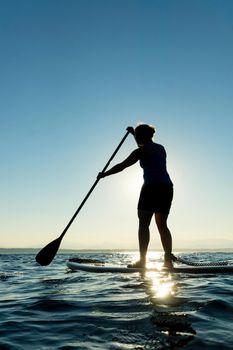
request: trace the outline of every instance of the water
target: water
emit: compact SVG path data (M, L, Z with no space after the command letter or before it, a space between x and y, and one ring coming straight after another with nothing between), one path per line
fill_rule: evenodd
M110 262L127 264L136 258L133 252L91 252L72 254L59 254L49 267L39 267L34 259L34 254L17 254L6 251L0 258L0 349L15 349L19 350L34 349L44 350L57 349L105 350L130 349L140 350L161 349L233 349L232 325L233 297L232 289L233 283L232 274L206 275L177 275L151 273L146 275L134 274L99 274L80 272L69 272L65 263L68 258L76 256L104 260ZM232 253L177 253L181 257L199 261L215 261L230 260L233 264ZM161 264L161 253L149 253L149 259L152 264Z

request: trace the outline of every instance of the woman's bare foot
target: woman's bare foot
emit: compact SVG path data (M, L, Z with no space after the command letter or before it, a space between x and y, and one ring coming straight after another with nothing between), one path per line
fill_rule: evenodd
M173 269L173 264L171 260L165 260L163 266L164 268L168 268L169 270Z
M175 256L174 258L173 254L169 253L165 253L164 258L164 263L163 267L170 269L170 270L173 269L173 260L175 260Z
M145 268L146 263L147 262L143 261L140 260L136 262L131 264L127 265L128 268Z

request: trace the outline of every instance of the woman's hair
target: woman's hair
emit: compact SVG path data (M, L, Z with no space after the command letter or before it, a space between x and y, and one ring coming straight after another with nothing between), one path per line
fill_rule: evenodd
M139 124L135 129L135 134L136 140L140 145L141 143L143 144L151 140L155 132L155 128L153 126L145 124Z

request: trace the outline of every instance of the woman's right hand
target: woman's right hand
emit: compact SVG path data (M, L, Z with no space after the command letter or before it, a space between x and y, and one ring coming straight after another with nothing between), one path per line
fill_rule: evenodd
M105 173L103 172L99 172L97 176L97 180L101 180L100 179L105 177Z
M129 126L129 128L128 126L126 130L134 136L135 134L134 128Z

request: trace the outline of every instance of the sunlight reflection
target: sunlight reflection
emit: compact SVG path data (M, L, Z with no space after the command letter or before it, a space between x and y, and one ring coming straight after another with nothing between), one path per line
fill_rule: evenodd
M153 268L158 269L158 272L154 271L148 271L142 274L143 282L146 288L146 292L150 297L152 301L161 304L166 304L166 303L170 304L174 298L175 294L175 283L172 274L168 272L162 272L163 262L163 252L158 252L150 251L147 255L147 265L146 263L147 268ZM139 258L138 252L131 253L131 262L136 262Z
M148 291L151 297L154 298L164 299L164 301L174 295L174 283L170 274L169 274L165 276L160 273L151 272L147 272L146 274Z
M179 296L180 292L179 278L172 273L163 269L163 263L164 253L150 251L147 255L147 263L146 265L149 270L140 273L139 279L147 297L153 308L153 312L151 318L152 324L156 326L156 331L160 332L164 340L173 347L173 344L185 344L192 340L196 333L195 329L193 329L187 314L183 308L183 304L186 305L186 298ZM127 258L135 262L139 259L139 252L128 253Z

